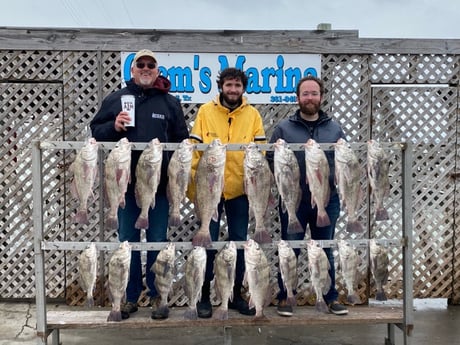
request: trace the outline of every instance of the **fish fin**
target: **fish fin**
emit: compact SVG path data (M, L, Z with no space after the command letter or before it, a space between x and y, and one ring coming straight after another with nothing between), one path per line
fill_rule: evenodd
M212 219L214 222L218 222L218 212L217 207L216 207L213 212L211 220Z
M380 209L376 209L375 220L376 221L378 221L389 220L389 216L387 210L384 208L378 208Z
M319 212L318 210L317 217L317 224L315 224L319 227L323 227L327 226L331 224L330 221L328 214L325 212Z
M174 214L170 214L169 219L169 226L172 227L179 227L180 225L180 215Z
M197 320L198 316L196 307L189 307L184 313L184 319L193 320Z
M228 320L228 309L226 309L221 306L220 307L216 309L213 313L213 319L220 320Z
M385 292L383 290L381 291L377 291L375 299L378 301L386 301L387 299Z
M87 306L90 308L94 307L94 298L92 297L88 297L87 300Z
M148 229L149 225L149 222L148 217L143 217L139 216L136 222L134 227L137 229Z
M362 302L359 296L355 294L352 294L347 296L347 302L351 304L352 305L358 304L362 304Z
M195 235L192 240L192 245L195 246L201 246L206 248L210 246L212 242L209 231L203 231L199 230Z
M292 297L287 297L286 302L286 304L294 307L297 305L297 301L295 297L296 296L290 296Z
M107 321L113 321L118 322L122 321L122 318L121 311L110 311L109 315L107 319Z
M348 221L347 224L346 228L347 232L352 233L362 233L364 229L363 228L361 224L358 220L354 220L356 221Z
M76 223L83 224L89 224L88 215L87 211L85 210L78 210L74 218Z
M317 311L320 312L324 313L328 313L329 311L329 309L326 304L324 300L319 300L317 299L315 306Z
M115 217L110 217L109 215L106 220L106 225L108 229L112 229L114 230L118 229L118 219L115 215Z
M270 235L266 229L261 229L263 230L256 230L254 234L254 241L255 241L261 244L266 243L272 243L272 239Z
M287 229L287 233L289 234L300 233L304 232L304 231L301 224L300 223L297 218L297 216L294 216L296 217L292 220L290 217Z

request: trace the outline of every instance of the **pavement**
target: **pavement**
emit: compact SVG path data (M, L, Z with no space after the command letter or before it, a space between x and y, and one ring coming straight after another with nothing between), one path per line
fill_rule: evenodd
M346 324L348 325L319 325L287 327L233 327L231 331L231 338L232 344L243 345L350 345L384 345L388 327L384 324L372 324L358 325ZM224 344L224 335L222 327L201 327L197 328L171 329L108 329L61 330L60 335L61 345L87 344L110 345L119 344L142 345L146 344L167 345L177 344L186 345L205 345ZM412 345L439 345L458 344L460 337L460 306L447 305L447 300L443 299L414 300L414 329L410 340ZM37 345L36 330L36 307L34 303L0 302L0 345ZM397 328L395 332L396 345L404 344L401 331ZM61 308L64 305L49 304L46 309ZM48 344L51 344L51 335L48 339Z

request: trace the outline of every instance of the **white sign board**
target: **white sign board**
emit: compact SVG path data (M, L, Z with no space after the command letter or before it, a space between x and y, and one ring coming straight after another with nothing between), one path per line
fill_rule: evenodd
M171 81L170 93L180 99L182 103L206 103L215 97L219 92L216 81L220 71L228 67L235 67L244 71L248 77L248 84L245 95L252 104L296 103L296 98L295 94L297 82L306 75L312 75L320 77L321 65L321 55L317 54L226 54L204 53L155 53L159 66L160 73ZM130 71L135 52L121 52L122 80L125 82L131 78Z

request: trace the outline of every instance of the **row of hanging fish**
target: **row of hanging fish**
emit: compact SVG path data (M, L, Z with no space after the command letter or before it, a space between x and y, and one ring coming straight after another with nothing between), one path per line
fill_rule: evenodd
M288 214L288 225L287 230L288 234L304 232L296 214L301 198L299 166L294 153L283 139L278 139L274 146L274 170L272 174L264 155L253 142L245 146L244 167L244 188L248 197L250 213L254 216L255 224L254 239L260 243L268 243L272 240L267 222L268 216L276 206L277 192L281 198L281 209ZM193 245L206 247L210 245L209 222L217 219L217 206L220 201L224 185L224 176L226 157L226 145L216 138L204 151L198 163L195 179L196 186L195 209L201 225L192 240ZM359 206L363 199L360 180L361 176L358 159L348 143L340 138L335 145L335 177L340 198L347 214L347 231L351 233L359 233L364 230L358 219ZM104 172L105 189L109 206L106 222L108 228L114 229L118 228L117 209L125 206L125 194L130 181L131 143L123 137L109 153L105 162ZM163 151L163 145L155 138L149 142L141 154L135 170L136 177L135 196L141 212L135 224L135 228L142 229L149 227L148 210L155 207L155 197L160 179ZM329 201L329 165L325 154L318 143L311 139L305 144L306 181L310 189L312 206L318 208L317 226L328 226L330 221L325 209ZM168 177L167 194L170 205L169 226L180 226L180 209L190 181L192 154L194 145L186 138L174 152L168 166ZM78 198L79 204L75 219L79 223L88 224L87 207L97 173L97 155L98 145L92 137L78 153L71 167L74 176L71 189L74 196ZM372 198L375 206L375 221L389 219L388 214L384 206L384 200L389 194L389 164L385 152L377 141L372 140L368 142L367 159L367 169Z
M131 179L131 153L132 145L127 138L122 138L109 153L104 163L104 178L105 192L109 206L109 210L106 219L107 228L118 229L118 207L125 208L125 194ZM139 229L145 229L149 226L148 210L155 207L155 197L160 180L161 168L163 156L163 146L157 138L151 140L141 154L135 170L136 178L135 194L137 206L142 210L134 226ZM87 210L89 197L93 195L93 189L98 169L97 165L98 145L94 138L90 138L85 143L82 149L78 151L75 159L70 168L74 176L71 187L72 195L80 202L75 218L76 223L89 224ZM178 226L180 222L180 205L185 196L190 178L193 145L186 138L173 154L168 167L169 182L167 188L167 194L170 205L170 226Z
M244 245L245 274L243 283L248 287L249 297L249 306L256 309L255 319L264 318L264 309L271 303L270 276L270 266L264 251L255 240L249 239ZM228 301L232 301L236 262L236 244L230 240L216 255L214 262L214 285L217 297L221 300L221 304L213 313L213 319L224 320L228 319ZM107 321L122 321L121 304L124 299L129 277L129 269L131 254L131 245L125 241L120 244L118 249L114 251L109 261L109 274L108 285L112 306ZM187 308L184 314L184 319L198 319L196 305L201 299L201 290L205 277L207 255L204 247L196 246L187 254L184 272L184 291L187 298ZM328 313L328 309L323 297L329 290L331 282L329 274L329 263L326 253L315 240L307 241L308 267L312 289L316 296L316 310ZM176 276L175 259L175 243L170 241L159 253L151 269L155 274L155 285L160 297L159 307L163 315L169 315L168 299ZM347 302L352 305L363 303L357 293L359 256L349 241L338 240L339 266L347 293ZM297 258L294 251L287 241L281 240L278 244L279 269L284 287L287 293L287 305L296 306L297 302L294 294L298 283ZM370 239L369 244L370 267L376 290L375 300L384 302L387 298L384 289L389 277L389 261L387 249L374 239ZM93 242L80 255L78 266L81 286L87 294L87 305L94 307L93 292L96 283L97 267L97 249Z

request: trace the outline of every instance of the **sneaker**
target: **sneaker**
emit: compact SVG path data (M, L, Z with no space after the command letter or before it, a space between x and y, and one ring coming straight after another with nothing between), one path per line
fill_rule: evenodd
M289 317L293 315L293 309L291 305L286 304L286 302L287 301L284 300L280 301L277 307L277 313L282 316Z
M122 319L128 319L130 314L138 311L138 307L137 303L129 302L128 302L121 306L121 311Z
M209 301L204 300L197 303L197 313L199 318L210 318L212 315L212 306L210 302L211 301Z
M256 314L256 312L255 308L249 308L248 302L244 299L241 297L235 297L233 301L228 303L228 308L231 309L237 309L240 314L247 315L251 316Z
M340 304L336 301L335 301L329 304L329 311L334 314L337 315L344 315L348 314L348 310L344 305Z

